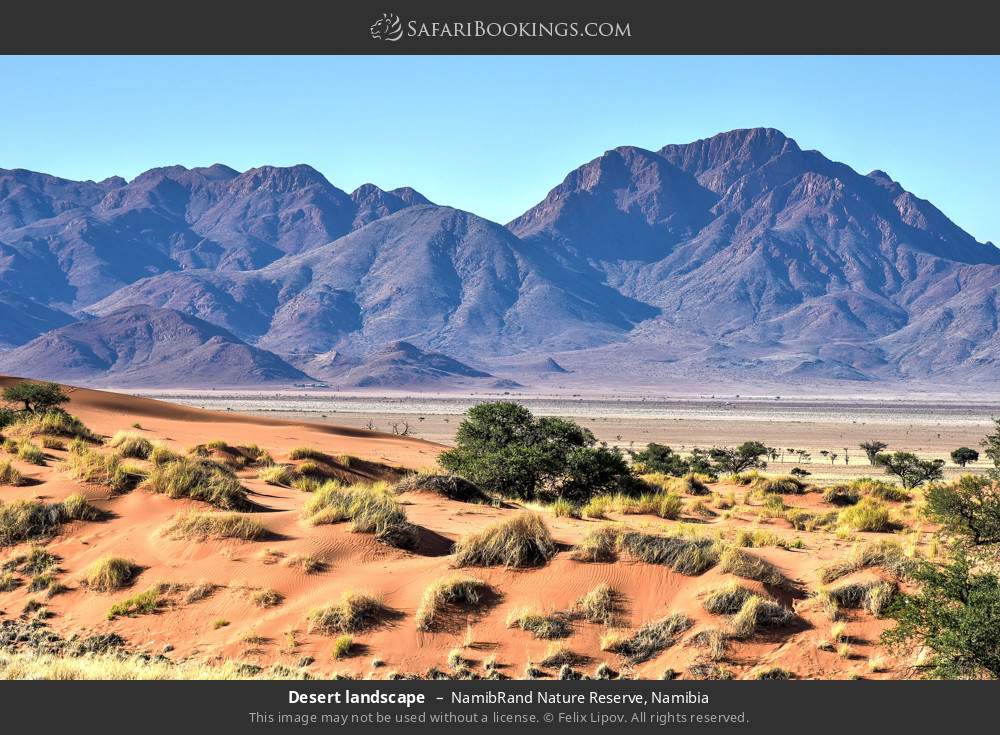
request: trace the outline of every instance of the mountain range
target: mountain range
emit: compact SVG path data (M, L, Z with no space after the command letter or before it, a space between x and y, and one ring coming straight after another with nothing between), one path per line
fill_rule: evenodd
M999 378L1000 248L977 240L880 170L863 175L769 128L733 131L653 151L629 146L611 150L568 174L542 201L505 226L464 211L435 204L410 187L385 191L369 183L347 194L309 166L261 167L241 173L225 166L153 168L130 181L77 182L23 170L0 171L0 349L0 371L104 385L247 385L322 381L337 386L640 386L667 390L714 385L991 385Z

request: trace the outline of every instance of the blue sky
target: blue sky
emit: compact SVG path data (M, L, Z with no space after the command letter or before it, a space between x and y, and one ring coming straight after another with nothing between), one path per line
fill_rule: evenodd
M188 57L0 57L0 167L22 167L78 179L100 179L115 173L130 178L149 167L179 163L190 166L222 162L241 170L255 165L309 163L348 192L368 180L386 189L409 184L434 199L504 223L537 202L572 169L608 149L627 144L654 149L739 127L770 126L865 173L881 167L915 194L929 199L977 238L1000 243L1000 147L997 122L1000 111L1000 57L322 57L318 58Z

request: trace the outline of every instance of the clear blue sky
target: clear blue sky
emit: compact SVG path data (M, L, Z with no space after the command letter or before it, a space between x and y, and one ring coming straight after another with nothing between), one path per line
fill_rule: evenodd
M116 173L129 178L150 167L178 163L191 166L222 162L241 170L261 164L309 163L346 191L370 180L386 189L409 184L433 199L504 223L542 198L567 172L612 147L629 144L653 149L739 127L770 126L865 173L880 167L921 197L928 198L979 239L1000 243L1000 58L842 57L447 57L196 58L0 57L0 167L22 167L78 179L100 179Z

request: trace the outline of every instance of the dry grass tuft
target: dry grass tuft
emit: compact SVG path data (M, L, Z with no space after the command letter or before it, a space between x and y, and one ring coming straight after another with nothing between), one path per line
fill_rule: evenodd
M161 528L160 533L174 539L202 540L207 539L229 539L258 540L266 536L267 532L263 525L251 517L237 513L188 511L175 516Z
M251 510L256 506L248 499L247 491L230 471L216 463L209 460L185 457L154 466L142 486L153 492L167 495L172 498L188 498L205 502L225 510Z
M828 584L844 576L863 569L876 567L881 568L899 578L905 577L912 564L905 554L901 546L896 542L879 540L854 548L846 558L832 563L820 568L818 574L821 583Z
M636 531L626 531L619 536L618 544L620 548L634 557L647 563L665 565L679 573L694 576L701 574L716 565L719 559L717 545L712 539L701 537L690 537L681 535L647 534Z
M417 545L419 538L417 528L407 521L405 510L385 483L345 487L335 482L326 482L309 498L304 507L307 521L312 525L350 521L351 532L371 534L382 543L399 548L412 548Z
M141 478L130 468L121 462L118 456L111 454L105 454L85 446L71 449L67 461L68 470L75 478L85 483L105 486L113 493L121 493L126 492L134 488Z
M573 612L590 622L608 626L612 625L618 615L620 606L618 594L608 585L603 583L596 586L589 592L577 600L573 607Z
M541 516L534 513L524 512L510 518L496 521L482 530L462 537L454 546L455 566L501 566L511 568L524 568L544 565L556 554L556 546Z
M618 539L620 531L613 526L605 525L589 531L582 541L573 549L572 558L578 561L600 563L606 563L616 561L618 553Z
M789 624L795 617L794 613L775 602L756 595L750 595L745 601L738 612L732 618L729 625L729 631L731 636L738 639L749 639L759 630L763 628L779 627Z
M888 532L894 529L888 507L881 501L867 495L858 503L841 511L838 517L838 525L857 531L868 532Z
M130 585L142 570L140 566L125 558L108 556L101 558L94 562L87 568L83 581L89 589L100 592L108 592L120 589Z
M134 432L122 431L118 431L108 442L108 446L117 449L119 456L123 457L139 459L148 459L153 451L153 443L148 439Z
M425 589L421 602L415 614L417 630L428 632L438 628L449 611L457 607L475 607L488 595L492 593L492 587L484 581L469 576L453 575L438 580Z
M694 621L682 613L673 613L663 618L647 624L629 636L613 635L602 639L602 649L616 653L628 659L633 663L640 663L650 659L675 644L680 634L692 627Z
M737 613L748 599L755 595L752 591L735 581L730 581L706 591L702 603L705 610L710 613L715 614L732 615Z
M849 608L854 609L863 608L876 617L880 617L898 592L898 587L896 583L879 580L867 581L869 582L850 583L836 587L821 590L818 595L821 605L832 609Z
M372 627L377 624L385 612L385 608L378 599L369 595L346 590L335 604L311 611L308 617L310 633L315 631L325 635L355 633Z
M20 486L24 484L25 479L21 473L15 468L9 460L4 460L0 462L0 485L9 486Z
M751 483L754 490L767 494L801 494L805 491L807 487L806 483L795 477L789 476L776 477L772 478L762 476L757 478Z
M545 613L533 608L522 608L510 612L507 617L506 624L508 628L517 628L532 633L537 639L554 639L568 637L572 631L570 617L558 612Z
M746 579L758 581L764 584L775 586L788 586L789 582L779 570L772 564L738 547L728 547L722 554L719 561L720 571Z

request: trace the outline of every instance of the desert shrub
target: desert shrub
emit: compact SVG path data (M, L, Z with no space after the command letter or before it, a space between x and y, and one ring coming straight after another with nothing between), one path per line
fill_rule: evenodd
M977 450L967 447L961 447L954 450L949 454L954 463L964 468L969 462L976 462L979 458L979 453Z
M663 618L647 624L629 636L615 637L603 642L602 648L621 655L636 664L646 661L675 644L680 634L687 630L693 625L693 621L682 613L673 613Z
M321 489L325 483L331 481L325 479L300 475L296 473L290 484L290 486L306 493L313 493Z
M456 475L422 474L413 474L400 481L394 489L397 493L414 492L430 492L458 502L481 503L491 502L489 496L473 483Z
M190 588L185 596L186 603L194 603L210 597L218 589L218 585L206 582L199 582Z
M770 667L754 672L753 679L758 680L790 680L795 678L795 674L787 670L780 667Z
M927 674L935 678L956 679L1000 678L1000 594L1000 580L994 572L976 567L960 552L944 565L920 564L913 575L919 586L914 595L896 595L886 614L897 622L895 627L883 633L882 640L896 650L905 651L917 646L923 646L931 653L923 666Z
M66 450L66 444L63 440L49 436L41 436L41 444L44 449L48 449L62 451Z
M381 602L373 596L346 590L335 604L314 610L308 616L310 632L316 631L325 635L355 633L370 628L377 624L386 611Z
M855 505L840 511L838 518L838 525L857 531L870 532L888 532L894 530L889 510L882 502L868 496Z
M176 539L230 539L257 540L266 536L267 532L264 526L250 516L231 512L206 512L189 511L175 515L161 530L163 535Z
M354 647L354 640L352 636L348 635L341 635L336 638L333 645L332 654L335 659L341 659L349 657Z
M740 548L731 546L725 549L719 559L719 570L746 579L754 580L772 586L784 586L788 584L787 580L777 567L761 558Z
M768 478L770 477L760 477L752 483L754 489L762 493L785 494L802 494L806 489L807 485L801 480L792 476Z
M27 553L20 561L18 568L22 572L35 575L43 573L55 567L59 561L58 557L53 554L43 547L36 545L32 545Z
M0 592L8 592L17 588L21 583L18 577L16 577L11 571L6 571L0 574Z
M233 474L214 462L185 457L159 465L154 465L142 485L145 489L174 498L187 498L205 502L225 510L252 510L256 506L248 499L247 491Z
M474 607L492 592L492 587L484 581L469 576L453 575L438 580L425 589L421 602L415 614L417 630L424 631L433 631L439 626L444 616L451 610L457 607Z
M108 442L108 446L117 449L120 456L138 459L148 459L153 449L153 443L148 439L140 435L133 432L123 431L118 431Z
M880 617L887 608L898 591L898 586L894 583L880 580L873 580L864 582L850 583L831 588L822 589L819 593L821 604L843 608L852 609L863 608L876 617Z
M932 484L925 492L926 507L925 512L930 519L942 525L946 532L967 543L977 547L1000 544L1000 488L992 478L965 474L955 482L947 484Z
M556 546L543 520L538 514L523 512L513 517L496 521L480 531L463 536L454 546L455 566L499 566L519 568L544 565L556 554Z
M734 581L730 581L708 590L702 600L702 604L707 613L731 615L739 612L746 600L755 595L752 591Z
M314 448L300 446L292 449L288 455L291 460L315 460L325 462L329 462L331 459L330 455Z
M757 516L764 518L784 518L788 509L781 495L775 494L764 494L764 501L757 510Z
M861 491L854 487L842 484L830 487L824 490L822 498L824 502L838 506L851 506L857 504L860 500L862 496Z
M617 558L619 530L611 526L602 526L588 532L581 542L574 547L572 556L575 560L587 562L614 562Z
M94 561L87 569L84 578L84 582L89 589L101 592L110 592L130 585L143 569L139 566L126 558L107 556Z
M901 546L895 542L887 541L876 541L855 548L846 558L831 563L819 569L818 574L821 583L828 584L846 575L866 568L879 567L899 577L905 576L912 565L905 555Z
M439 463L448 471L466 478L490 493L533 500L540 492L580 502L595 494L610 492L633 483L628 465L619 450L599 445L592 432L570 421L552 417L535 418L527 408L512 402L482 403L469 409L456 434L456 447L439 455Z
M715 565L719 559L717 546L712 539L701 537L688 537L680 535L648 534L636 531L627 531L620 535L618 541L619 547L634 557L647 563L665 565L679 573L693 576L701 574Z
M285 559L285 565L291 567L297 567L307 574L323 571L327 565L322 558L316 555L310 555L294 554Z
M14 467L10 461L4 460L0 462L0 485L11 486L19 486L24 484L25 480L22 474Z
M67 459L67 467L70 473L77 479L85 483L105 486L113 493L127 492L133 488L140 478L128 472L126 467L116 455L102 453L87 447L83 452L71 451Z
M680 477L676 477L657 473L640 475L641 480L657 487L664 491L678 494L701 495L708 495L711 491L701 475L690 473Z
M162 584L155 584L146 590L125 599L113 605L107 615L108 620L112 620L118 617L133 617L141 615L154 614L162 603Z
M729 627L731 635L736 638L745 639L752 637L759 629L786 625L794 619L794 613L775 602L756 595L750 595L730 621Z
M603 583L598 585L577 600L572 608L574 613L593 623L605 625L611 625L615 619L620 607L618 595L609 585Z
M911 492L891 482L874 478L857 478L850 483L850 487L865 495L868 495L877 499L892 502L904 502L912 499Z
M45 465L45 455L38 446L27 440L23 440L18 443L17 452L17 456L22 460L31 464L40 465Z
M273 589L262 589L251 592L250 601L256 606L262 608L268 608L280 605L284 599L282 595Z
M91 505L84 495L78 493L74 493L64 499L61 503L61 516L63 521L73 520L88 521L97 520L102 517L102 513L98 509Z
M412 548L418 543L417 528L408 522L403 508L383 483L345 487L335 482L327 482L309 498L304 507L307 520L312 525L350 521L351 532L371 534L382 543L400 548Z
M543 667L550 668L558 666L570 666L581 662L581 657L563 644L555 643L551 643L548 647L543 658L538 663Z
M532 608L524 608L512 611L507 617L506 624L508 628L517 628L531 633L536 638L549 640L567 637L572 631L570 617L558 612L545 613Z
M614 499L608 495L597 495L590 498L580 509L581 516L592 519L606 519L608 513L613 511L615 507Z
M290 486L294 478L293 470L289 467L284 465L272 465L261 469L258 473L258 478L271 485L280 486Z
M642 473L654 473L679 477L686 474L690 471L690 464L668 446L655 443L649 443L645 450L629 452L634 465Z
M724 681L733 679L734 675L731 671L714 663L705 662L692 665L687 671L691 679L700 680L717 680Z
M750 469L765 468L767 463L763 460L769 455L769 448L757 441L745 442L734 448L713 448L709 450L709 455L717 471L729 473L736 475Z
M53 534L63 520L62 509L59 505L47 505L37 500L18 500L4 503L0 500L0 547L11 546L26 541L44 538Z
M582 510L575 503L564 498L559 498L552 503L549 508L555 517L581 518L582 514Z
M733 539L733 544L737 546L748 548L777 547L786 548L795 548L795 543L789 541L776 533L762 529L756 528L751 529L740 529L735 535Z
M811 532L829 527L836 523L839 514L835 511L828 513L817 513L801 508L790 508L784 513L784 518L797 530L802 530Z
M158 443L154 443L150 452L148 458L154 465L163 465L180 459L181 455L174 451L164 444Z

